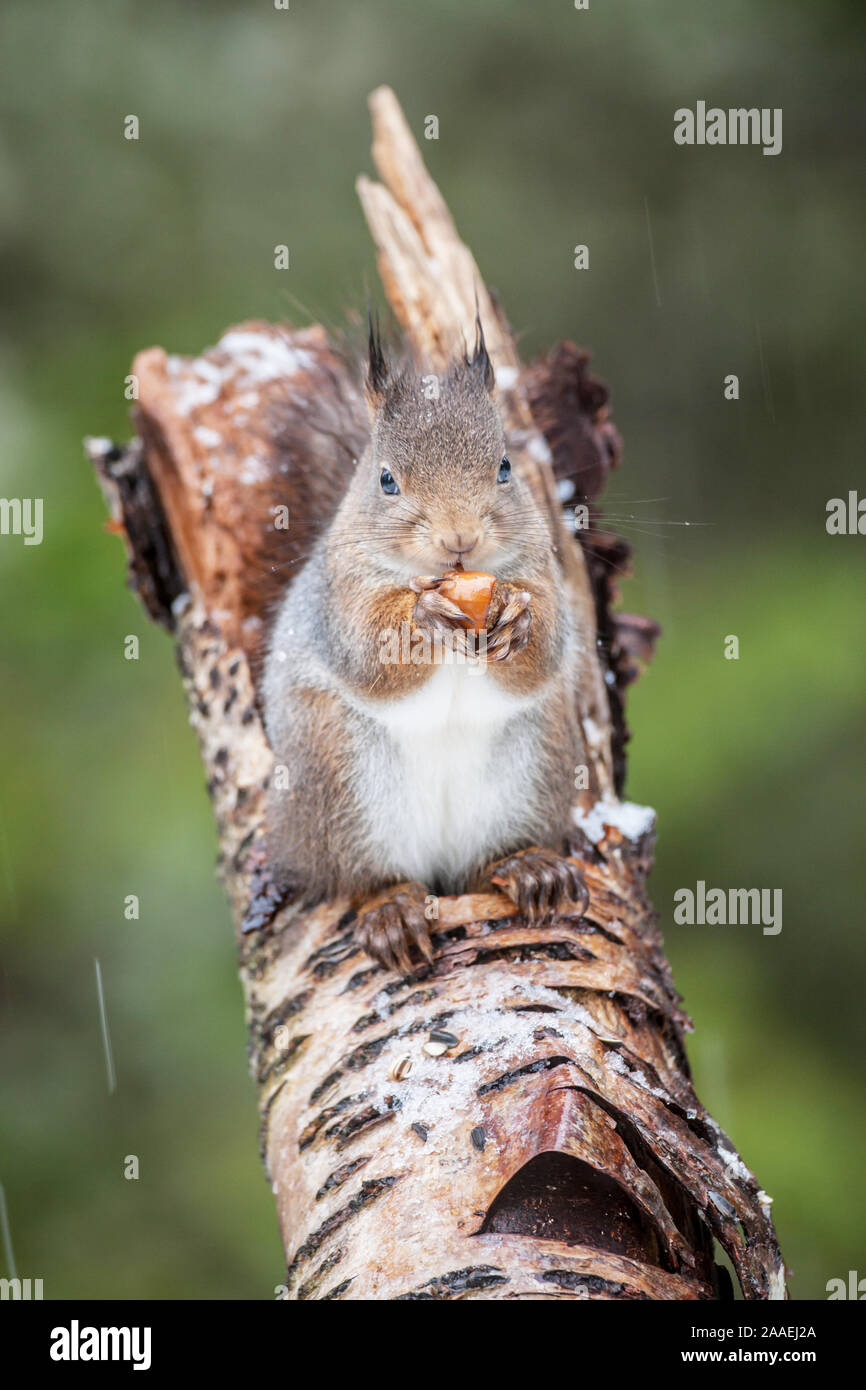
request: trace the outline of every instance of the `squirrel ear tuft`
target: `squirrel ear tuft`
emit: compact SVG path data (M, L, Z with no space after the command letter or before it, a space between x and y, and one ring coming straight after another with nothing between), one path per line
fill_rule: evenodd
M365 386L368 403L373 409L377 406L384 394L390 375L390 368L383 351L379 325L378 314L374 317L368 304L368 359Z
M474 349L471 357L467 356L466 363L468 368L478 376L487 391L492 393L495 385L495 375L493 366L487 351L480 315L476 307L476 314L475 325L476 333Z

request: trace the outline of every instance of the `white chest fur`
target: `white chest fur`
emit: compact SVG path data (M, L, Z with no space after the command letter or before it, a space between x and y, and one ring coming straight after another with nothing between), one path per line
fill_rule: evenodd
M534 700L510 695L486 670L460 665L442 665L417 693L376 708L374 717L386 734L387 757L367 784L376 789L365 808L374 838L392 862L395 874L430 884L438 881L446 888L462 888L467 871L487 856L488 847L501 839L504 818L520 817L530 799L532 770L520 756L519 739L511 740L509 727Z

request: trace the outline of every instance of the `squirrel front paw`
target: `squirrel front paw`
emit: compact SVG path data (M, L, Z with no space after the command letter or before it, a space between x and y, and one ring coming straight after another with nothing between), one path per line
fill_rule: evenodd
M530 847L492 863L483 872L481 886L503 892L533 925L543 925L568 908L570 916L576 909L581 916L589 903L589 894L577 865L554 851L536 846Z
M386 897L359 914L355 928L355 935L361 946L373 959L387 970L399 970L406 975L422 960L432 964L433 953L428 924L424 911L427 893L423 885L409 882L397 885Z
M487 660L504 661L520 652L529 642L531 622L531 593L497 582L493 594L486 643Z
M449 635L456 645L465 647L467 630L472 624L471 620L458 605L439 592L439 587L444 581L443 577L417 576L410 581L410 586L418 595L413 612L413 620L417 626L431 633L437 632Z

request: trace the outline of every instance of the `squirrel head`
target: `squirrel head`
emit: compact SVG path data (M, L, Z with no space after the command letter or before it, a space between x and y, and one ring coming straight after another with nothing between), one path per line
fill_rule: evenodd
M518 557L525 548L545 539L547 532L528 486L515 474L507 457L505 437L494 395L494 372L478 321L474 351L465 354L443 376L419 374L407 365L393 370L385 357L377 329L371 321L366 393L372 423L370 444L359 466L363 515L357 517L359 538L368 546L386 547L395 566L412 573L435 572L457 565L493 573Z

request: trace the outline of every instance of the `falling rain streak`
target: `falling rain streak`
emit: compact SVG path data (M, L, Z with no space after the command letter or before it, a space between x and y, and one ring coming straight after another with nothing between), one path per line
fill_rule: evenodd
M99 960L94 958L98 998L103 1042L105 1055L108 1086L109 1094L114 1094L116 1087L116 1077L106 1010L101 968Z
M9 1278L15 1279L17 1275L12 1244L4 1187L0 1183L0 1227L2 1234L5 1262Z
M662 304L657 273L653 239L648 198L644 195L644 201L651 266L656 302L659 309Z
M755 318L755 329L760 362L766 410L771 423L775 424L775 413L769 374L765 359L761 332L759 322Z

